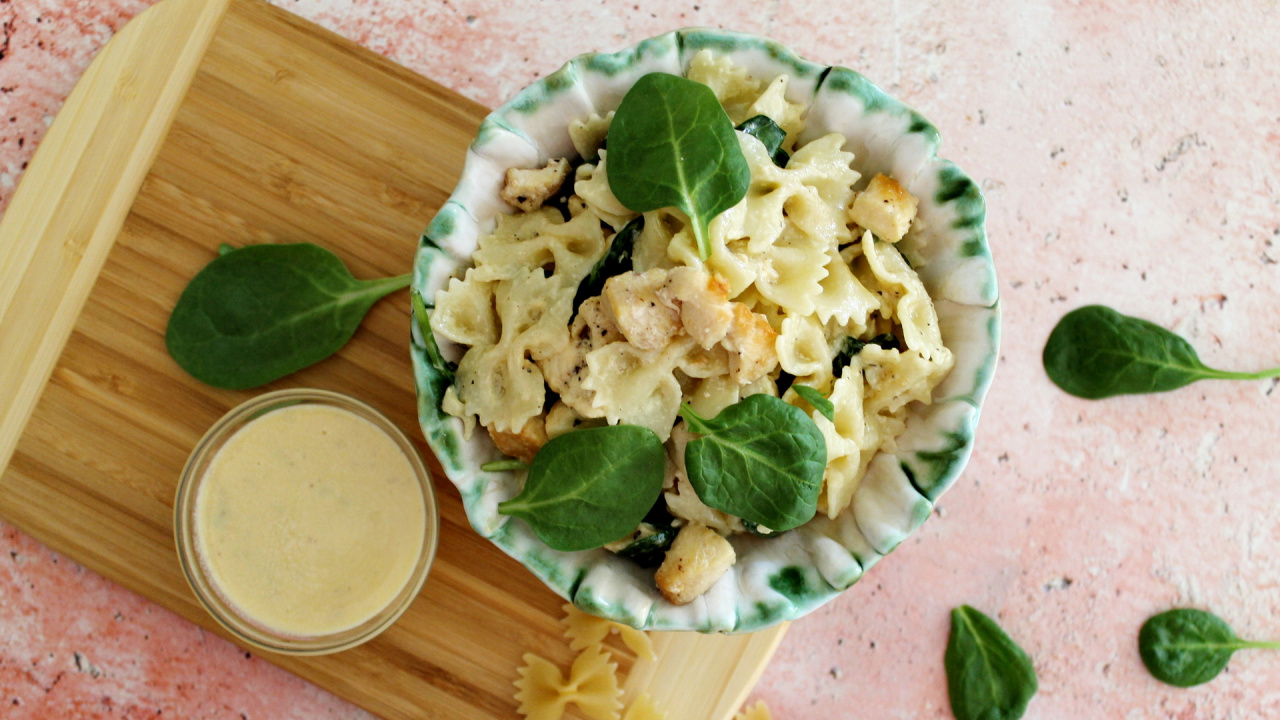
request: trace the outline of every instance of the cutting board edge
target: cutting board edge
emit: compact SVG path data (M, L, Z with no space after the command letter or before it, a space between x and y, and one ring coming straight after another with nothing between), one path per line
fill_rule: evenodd
M244 0L162 0L130 21L96 56L62 108L33 159L7 213L0 220L0 334L17 329L22 341L0 345L0 483L31 417L120 234L204 60L229 11ZM786 628L761 633L752 644L742 635L735 642L761 648L757 663L745 675L738 667L725 681L735 681L731 699L722 698L717 708L727 720L755 684ZM169 36L166 47L177 50L174 63L156 63L157 51L141 54L138 47L163 34ZM42 313L26 317L25 309L38 299L37 294L57 298L41 307ZM49 546L60 550L60 539L14 524ZM129 586L108 569L87 561L89 568ZM72 206L80 213L70 221L59 214ZM86 171L105 167L115 169L109 173ZM53 277L57 282L34 282Z
M128 22L98 53L73 89L35 153L0 223L0 334L12 340L0 346L0 477L8 466L18 442L159 151L204 57L232 0L162 0ZM166 38L161 47L178 50L173 63L156 62L155 52L142 52L143 44L156 37ZM121 169L116 173L90 173L79 171L84 163ZM65 212L66 203L74 203L75 213ZM40 300L57 296L55 304Z

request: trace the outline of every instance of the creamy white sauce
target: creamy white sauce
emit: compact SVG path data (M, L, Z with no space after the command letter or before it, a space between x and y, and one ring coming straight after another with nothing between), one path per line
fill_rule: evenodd
M361 624L388 606L410 579L422 551L427 511L413 466L395 441L372 422L346 410L320 405L299 405L275 410L247 424L226 442L209 466L196 496L194 535L198 556L215 590L248 619L270 631L301 638L329 635Z

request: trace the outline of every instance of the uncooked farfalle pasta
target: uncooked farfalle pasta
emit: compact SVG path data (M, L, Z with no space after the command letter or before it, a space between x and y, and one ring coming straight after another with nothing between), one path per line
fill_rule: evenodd
M583 612L571 604L566 604L562 608L566 614L563 620L566 638L570 640L570 649L580 651L596 644L601 644L613 633L619 634L623 642L638 658L646 660L656 660L651 638L646 632Z
M620 720L640 720L667 720L669 714L646 693L639 693L622 709L622 692L617 675L617 663L609 661L609 652L602 642L611 632L620 632L624 643L636 656L636 666L657 660L649 633L586 614L571 605L565 605L565 637L570 640L570 649L582 651L572 664L567 680L552 662L532 653L526 653L516 686L517 712L531 720L560 720L570 704L576 705L584 714L597 720ZM772 720L769 710L762 700L749 707L743 706L733 720Z
M574 704L586 715L597 720L619 720L622 691L618 685L616 672L617 666L600 645L594 645L584 650L574 661L566 679L553 663L533 653L524 654L525 666L519 669L520 678L515 682L518 712L531 720L560 720L568 704Z

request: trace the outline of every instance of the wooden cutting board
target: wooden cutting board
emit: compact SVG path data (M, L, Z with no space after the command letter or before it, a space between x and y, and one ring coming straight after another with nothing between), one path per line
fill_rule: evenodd
M254 394L206 388L184 374L164 352L162 330L186 281L215 256L217 244L311 241L337 252L360 278L406 273L420 233L454 187L466 147L486 109L306 21L257 0L165 0L134 19L97 57L48 131L0 227L0 515L61 553L217 633L222 631L197 603L179 570L172 533L174 491L184 460L201 435L223 412ZM561 599L469 528L458 496L423 443L418 446L436 474L443 513L439 553L423 593L396 626L363 647L320 658L267 658L387 718L514 718L513 685L523 652L539 652L566 668L573 658L560 633ZM780 628L744 637L654 633L660 662L646 665L619 651L628 697L648 691L675 720L728 719L755 682L785 630ZM402 292L376 306L350 344L339 355L270 387L311 386L349 393L377 407L414 438L418 433L408 348L408 297Z

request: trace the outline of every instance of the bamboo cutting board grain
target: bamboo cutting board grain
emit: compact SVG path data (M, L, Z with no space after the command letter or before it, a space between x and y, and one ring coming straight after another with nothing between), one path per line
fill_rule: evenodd
M218 243L313 241L337 252L360 278L406 273L420 232L449 194L460 171L464 150L487 110L330 33L259 0L164 0L128 24L94 61L46 135L0 227L0 515L62 553L212 630L221 631L196 602L180 572L172 540L173 497L182 464L199 437L223 412L254 394L206 388L185 375L164 352L163 333L169 312L189 277L215 256ZM470 528L453 487L441 479L442 532L438 555L423 594L395 626L365 646L327 657L269 659L387 718L514 718L513 683L524 651L539 652L566 668L572 658L560 634L561 600ZM729 718L749 691L785 631L780 628L744 637L655 634L660 662L646 665L619 651L628 698L647 691L677 720ZM289 386L322 387L357 396L385 413L412 437L418 437L408 351L408 299L404 292L377 305L340 355L263 390ZM440 467L418 442L434 473Z

